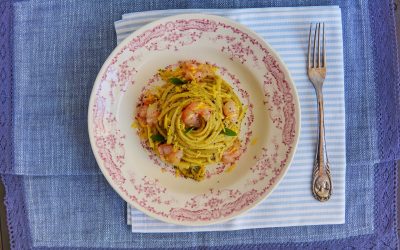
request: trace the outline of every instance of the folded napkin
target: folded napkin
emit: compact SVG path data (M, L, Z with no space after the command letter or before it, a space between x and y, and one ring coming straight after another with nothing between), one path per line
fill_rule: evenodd
M208 226L188 227L169 224L151 218L128 205L127 214L127 221L132 227L132 232L180 232L233 230L255 228L329 224L341 224L345 222L345 168L346 164L345 151L344 87L341 16L340 8L336 6L327 7L268 8L216 10L208 9L174 10L153 11L128 14L123 15L123 19L115 22L118 44L131 33L145 24L163 17L177 14L192 13L201 13L225 16L245 25L254 30L270 44L280 55L288 67L296 86L299 95L301 107L301 134L296 154L289 170L277 189L263 202L249 212L226 223ZM311 175L317 139L317 112L315 91L307 76L306 67L306 56L309 26L311 22L325 22L326 28L328 72L324 87L326 139L334 186L334 193L330 201L325 203L320 203L313 198L310 191Z

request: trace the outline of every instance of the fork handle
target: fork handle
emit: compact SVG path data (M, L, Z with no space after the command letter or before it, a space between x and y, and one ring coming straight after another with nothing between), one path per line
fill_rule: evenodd
M332 183L331 179L330 168L326 151L325 137L324 116L324 107L322 91L322 87L316 88L316 92L318 104L319 122L319 132L317 150L313 169L312 188L313 195L317 200L322 201L326 201L330 199L332 192Z

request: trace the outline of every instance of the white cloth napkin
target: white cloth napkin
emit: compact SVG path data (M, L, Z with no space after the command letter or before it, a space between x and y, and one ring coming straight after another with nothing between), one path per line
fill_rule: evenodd
M346 165L345 150L345 119L343 58L341 12L338 6L320 7L261 8L253 9L201 9L179 10L165 10L126 14L120 21L115 22L118 43L141 26L162 17L187 13L201 13L218 15L230 18L251 28L267 41L280 55L288 67L294 80L299 95L301 107L301 133L297 150L289 171L275 191L263 202L245 214L225 223L207 226L191 227L168 224L151 218L128 205L128 224L132 225L132 232L183 232L206 231L222 231L255 228L329 224L343 224L345 220L345 169ZM317 139L317 112L315 92L313 87L307 76L306 67L306 56L310 23L325 22L328 73L324 84L325 122L327 146L334 187L334 192L330 201L322 203L315 200L311 193L311 177Z

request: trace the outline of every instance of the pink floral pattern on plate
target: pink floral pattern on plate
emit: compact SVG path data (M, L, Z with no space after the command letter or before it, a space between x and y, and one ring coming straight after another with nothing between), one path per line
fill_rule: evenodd
M224 18L204 15L183 15L164 19L154 23L146 29L135 32L116 49L104 65L94 86L89 109L89 132L93 150L100 167L107 179L116 191L128 202L144 212L156 218L172 223L198 225L219 222L233 217L247 210L259 202L269 194L286 172L296 147L299 131L299 108L296 92L286 69L268 45L250 31ZM228 60L244 68L253 70L258 80L255 84L259 85L263 97L261 103L265 107L255 107L251 97L237 76L228 69L216 63L220 68L220 73L232 83L236 90L249 107L244 136L246 151L249 146L255 123L268 124L273 134L262 146L256 155L251 157L254 163L235 185L227 184L222 187L219 183L198 193L194 192L177 197L176 192L166 187L164 179L156 175L145 174L133 167L131 162L127 162L127 136L121 127L118 115L119 101L129 89L143 90L144 84L137 81L143 59L148 55L160 55L165 52L180 53L184 54L185 50L208 45ZM210 183L224 172L224 168L216 169L208 174ZM262 109L268 115L264 117L256 116L252 108ZM148 164L162 164L157 157L151 155ZM157 82L155 75L147 77L147 82ZM162 168L168 169L166 165Z

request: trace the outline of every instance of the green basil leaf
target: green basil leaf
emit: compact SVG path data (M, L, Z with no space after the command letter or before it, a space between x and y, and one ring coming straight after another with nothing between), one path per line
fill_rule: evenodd
M186 134L190 132L195 128L193 127L188 127L190 128L186 128L184 134Z
M186 81L181 80L181 79L173 77L174 78L169 78L168 80L175 85L179 86L180 85L186 84L188 81L184 80Z
M228 128L225 128L223 132L225 135L230 136L235 136L238 134L236 132Z
M163 136L159 134L154 134L156 135L152 135L151 138L154 142L160 142L162 143L166 141L166 140Z

